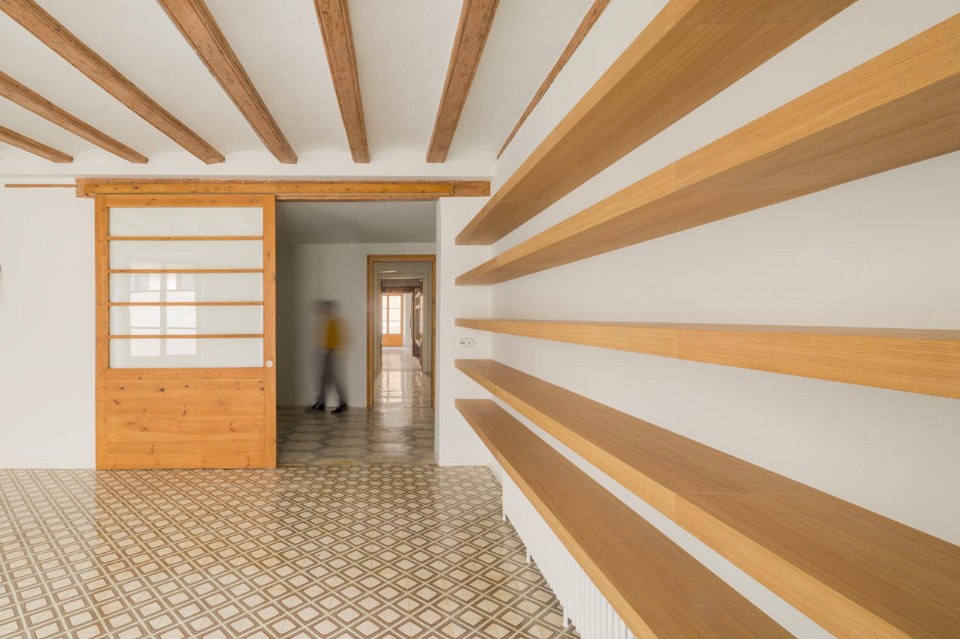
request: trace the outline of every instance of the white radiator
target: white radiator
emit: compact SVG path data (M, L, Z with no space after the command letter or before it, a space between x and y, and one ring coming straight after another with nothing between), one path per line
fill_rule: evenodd
M564 611L565 622L573 624L582 639L636 639L633 634L601 593L507 473L502 472L504 517L509 520L526 546L528 559L532 558L557 597Z

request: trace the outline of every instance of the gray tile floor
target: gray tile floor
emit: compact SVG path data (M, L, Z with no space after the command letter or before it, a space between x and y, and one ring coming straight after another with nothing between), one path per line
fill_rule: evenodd
M314 411L297 406L279 407L278 412L278 465L283 466L307 466L337 464L399 463L414 464L434 464L434 411L431 407L431 378L419 371L419 363L406 348L383 348L383 369L374 380L374 408L352 407L342 414Z

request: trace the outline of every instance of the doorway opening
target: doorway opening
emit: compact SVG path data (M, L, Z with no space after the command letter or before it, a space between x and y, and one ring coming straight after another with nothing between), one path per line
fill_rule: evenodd
M435 463L435 424L433 404L436 202L288 202L277 207L277 434L279 466L307 466L346 463ZM321 372L335 366L337 382L320 391ZM374 379L381 384L374 400Z
M368 322L367 335L368 355L367 404L372 408L395 408L432 409L434 400L435 324L435 255L370 255L368 259Z

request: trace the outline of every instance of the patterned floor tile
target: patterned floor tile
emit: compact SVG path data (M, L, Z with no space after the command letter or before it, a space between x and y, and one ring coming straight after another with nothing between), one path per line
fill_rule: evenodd
M345 637L350 639L518 637L567 639L578 635L562 626L561 609L534 566L524 563L524 548L511 527L500 519L500 487L487 468L365 464L256 471L98 471L0 470L0 638L241 638Z

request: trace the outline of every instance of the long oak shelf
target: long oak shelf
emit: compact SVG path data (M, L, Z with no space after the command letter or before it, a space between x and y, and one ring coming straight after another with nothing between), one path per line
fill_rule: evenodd
M457 326L497 333L542 339L813 378L960 399L960 330L938 330L749 325L605 322L460 318L455 321Z
M457 244L492 244L595 175L701 105L733 83L852 4L854 0L793 0L784 3L765 0L671 0L524 162L457 237Z
M485 285L499 283L737 215L960 149L960 13L953 17L559 223L456 278L457 285Z
M791 635L572 463L566 459L491 400L457 400L455 405L507 472L636 636L679 639L725 637L787 637Z
M960 625L960 547L899 523L492 360L456 360L460 370L557 439L711 547L838 637L914 637L931 639L957 635Z

